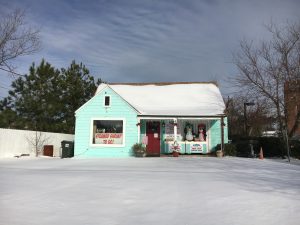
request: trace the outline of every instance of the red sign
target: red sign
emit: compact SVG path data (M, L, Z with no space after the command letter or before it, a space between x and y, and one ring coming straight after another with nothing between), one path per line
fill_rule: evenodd
M122 144L123 140L123 134L121 133L96 133L95 136L95 144Z

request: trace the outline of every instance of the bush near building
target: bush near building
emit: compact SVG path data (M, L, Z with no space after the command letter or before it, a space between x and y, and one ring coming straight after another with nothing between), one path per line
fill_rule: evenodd
M264 156L267 157L283 157L285 154L286 156L286 149L283 142L282 142L280 138L276 137L260 137L259 139L259 143L263 150Z
M259 155L260 149L262 146L263 152L265 157L283 157L285 154L286 156L285 151L286 151L284 145L278 137L240 137L233 140L232 145L233 143L236 147L236 156L241 157L254 157ZM251 145L252 145L253 151L252 153L251 149Z
M237 156L236 146L235 144L227 143L225 144L224 145L224 155L227 156ZM219 143L217 146L217 149L221 149L221 145Z
M224 155L228 156L247 157L256 157L259 155L260 149L262 146L264 157L283 157L287 155L285 146L279 137L242 137L235 140L234 139L232 143L224 145ZM290 140L290 153L291 157L294 157L300 159L300 140ZM251 144L253 147L253 151L254 155L252 154L251 149ZM216 149L220 149L220 145L218 145Z
M290 146L291 156L296 158L300 159L300 136L299 139L293 139L293 137L290 141Z

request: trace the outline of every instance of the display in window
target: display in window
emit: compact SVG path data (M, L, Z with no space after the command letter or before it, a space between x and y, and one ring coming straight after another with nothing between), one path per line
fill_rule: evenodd
M185 140L188 141L192 141L194 140L193 129L193 125L191 123L187 122L185 126L184 133L185 131Z
M93 144L115 144L119 145L123 144L123 121L121 120L94 120L93 125L94 129L93 134Z
M206 140L206 125L203 123L197 124L199 123L191 122L185 122L184 129L184 140L186 141L193 142L191 141L200 142L205 142Z
M199 141L203 142L201 141L206 141L206 131L205 124L199 124L198 127L198 132L199 136L198 134Z
M191 126L187 126L186 129L187 131L186 136L186 140L189 141L193 141L194 137L192 131L192 127Z
M173 141L174 139L174 123L173 121L169 121L165 123L165 132L164 137L165 141ZM181 134L181 129L179 124L176 126L177 130L177 140L180 141L184 138Z

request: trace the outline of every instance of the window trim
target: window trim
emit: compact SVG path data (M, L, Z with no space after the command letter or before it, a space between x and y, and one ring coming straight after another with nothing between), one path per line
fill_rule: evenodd
M90 128L90 133L89 137L90 141L89 142L91 147L125 147L125 143L126 139L125 140L126 134L126 119L124 118L106 117L93 117L92 119L91 117ZM93 122L96 120L122 120L123 122L123 143L121 144L94 144L93 141Z
M104 107L107 108L111 107L111 95L104 95L103 104ZM105 105L105 101L106 97L109 97L109 105Z

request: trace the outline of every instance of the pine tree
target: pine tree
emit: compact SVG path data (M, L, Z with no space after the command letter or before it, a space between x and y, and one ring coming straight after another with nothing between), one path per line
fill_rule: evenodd
M97 88L97 85L101 84L101 79L94 80L94 77L90 75L89 71L82 63L78 64L73 60L68 69L61 68L62 80L64 81L61 83L62 95L64 105L62 113L64 114L65 121L65 131L69 133L73 133L75 129L75 119L74 114L76 110L93 96Z
M68 69L63 68L60 70L56 69L43 59L38 68L33 63L29 70L29 74L19 78L12 83L13 90L9 91L9 96L0 101L0 126L21 129L27 129L40 131L73 133L75 126L75 118L74 114L76 110L94 95L97 85L102 81L98 78L95 84L94 77L89 74L89 70L81 63L77 65L74 60Z

